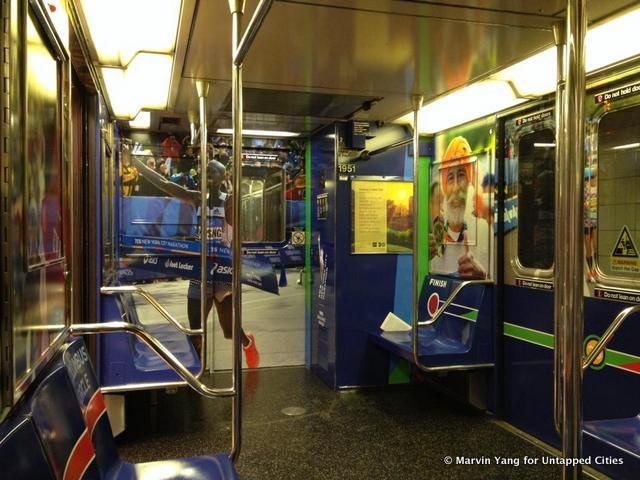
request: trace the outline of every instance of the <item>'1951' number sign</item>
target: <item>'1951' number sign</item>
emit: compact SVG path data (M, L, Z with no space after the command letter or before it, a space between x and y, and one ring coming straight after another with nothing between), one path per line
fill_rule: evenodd
M338 173L344 174L343 173L351 174L355 174L356 172L356 165L350 164L339 164L338 167Z

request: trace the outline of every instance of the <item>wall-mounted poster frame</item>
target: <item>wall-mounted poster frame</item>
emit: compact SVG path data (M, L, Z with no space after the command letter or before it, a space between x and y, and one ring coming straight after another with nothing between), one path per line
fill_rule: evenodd
M35 11L30 8L26 17L25 80L25 150L26 154L25 197L25 244L27 265L31 270L63 260L62 183L62 128L61 99L63 54L57 51L54 44L50 40Z
M412 253L414 224L413 205L413 182L404 180L400 177L354 176L351 181L351 254L399 254Z

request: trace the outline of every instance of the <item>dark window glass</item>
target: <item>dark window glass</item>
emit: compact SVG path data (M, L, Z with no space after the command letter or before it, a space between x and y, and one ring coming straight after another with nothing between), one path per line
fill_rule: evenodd
M528 268L549 269L553 266L554 254L554 175L555 141L553 130L545 129L525 135L518 141L518 255L521 265Z
M639 250L640 242L640 105L605 114L598 126L597 164L592 165L589 191L594 198L592 210L597 209L597 230L590 232L592 239L597 239L596 251L598 268L607 275L637 280L640 272Z
M252 242L278 242L284 240L284 178L282 169L274 167L263 167L243 166L243 175L241 205L243 214L242 229L243 241Z

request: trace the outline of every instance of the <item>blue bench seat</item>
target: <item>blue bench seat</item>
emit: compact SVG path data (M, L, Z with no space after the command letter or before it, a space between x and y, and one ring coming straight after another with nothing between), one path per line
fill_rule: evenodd
M132 383L168 383L177 382L182 380L162 359L139 339L125 333L116 333L100 336L100 384L106 387L117 388ZM200 371L200 360L188 337L163 319L162 323L147 324L143 325L138 317L135 303L132 294L123 294L116 296L107 296L102 299L103 317L107 320L120 320L124 318L131 323L143 326L177 357L180 362L187 367L191 373L196 374Z
M19 413L3 423L0 429L0 464L3 478L15 480L50 479L56 479L41 443L38 433L30 416Z
M213 456L206 456L192 457L183 459L151 462L137 464L123 463L117 471L113 471L109 478L120 480L193 480L216 479L233 479L237 478L234 466L227 455L220 454Z
M145 326L145 329L156 338L178 358L193 374L197 373L200 367L200 363L193 347L187 336L180 332L172 325L168 323L154 324ZM169 368L163 360L142 341L137 338L133 338L133 359L136 369L141 372L148 372L165 371Z
M629 418L584 421L583 430L585 434L624 451L640 460L640 415Z
M469 286L461 291L434 325L419 327L418 332L418 352L420 363L428 367L466 366L470 368L491 366L494 362L494 331L492 286L482 284ZM421 292L418 310L418 321L422 322L433 317L460 283L462 279L436 275L426 276ZM411 331L405 332L388 332L378 330L369 332L371 342L412 363L414 362Z
M228 456L223 454L135 464L123 462L118 454L109 422L103 397L98 385L84 342L80 338L65 344L56 354L29 389L9 419L3 423L0 433L0 462L3 466L3 477L6 473L8 478L55 478L67 480L84 479L137 479L141 480L200 479L225 480L238 478L233 464Z

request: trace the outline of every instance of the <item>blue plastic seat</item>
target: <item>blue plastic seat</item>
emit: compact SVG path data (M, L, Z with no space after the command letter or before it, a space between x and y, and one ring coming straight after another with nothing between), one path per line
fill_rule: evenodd
M146 330L154 336L180 360L183 365L193 372L197 372L199 368L200 363L193 347L187 336L176 330L174 326L167 323L155 324L145 326ZM137 338L133 338L133 359L136 369L143 372L162 371L166 371L168 367L166 363L142 341Z
M100 379L103 386L116 387L130 383L161 382L174 382L182 380L160 357L135 336L122 333L101 336L100 343L102 353L100 357ZM188 337L163 319L163 323L144 325L146 329L162 342L192 373L196 374L200 368L200 361ZM142 325L138 317L134 300L132 294L122 294L117 296L107 296L103 298L102 305L104 318L112 320L119 320L124 316L130 323Z
M420 327L418 331L418 351L420 362L428 367L443 367L450 365L486 366L494 363L494 330L492 285L470 285L462 290L435 324L431 326ZM447 300L451 294L463 280L444 276L433 275L425 278L419 301L418 321L422 322L430 318ZM371 337L374 343L409 361L414 362L412 349L411 332L372 332Z
M238 479L235 468L229 457L223 454L135 464L123 462L116 449L104 402L83 340L78 339L64 345L38 378L22 402L22 406L11 419L3 424L0 439L0 459L3 466L8 465L9 470L3 470L3 475L8 474L7 478L63 478L72 480L81 478L165 480L174 479L204 479L215 480Z
M629 418L610 419L600 420L585 421L583 430L585 434L612 446L622 450L635 457L640 460L640 415Z
M4 423L0 429L0 465L2 465L2 477L14 480L31 480L35 478L45 480L55 478L33 422L30 416L17 414L10 420Z
M235 468L227 455L220 454L215 456L202 456L183 459L152 462L138 464L120 463L120 468L111 472L110 479L125 480L193 480L218 479L237 479Z

